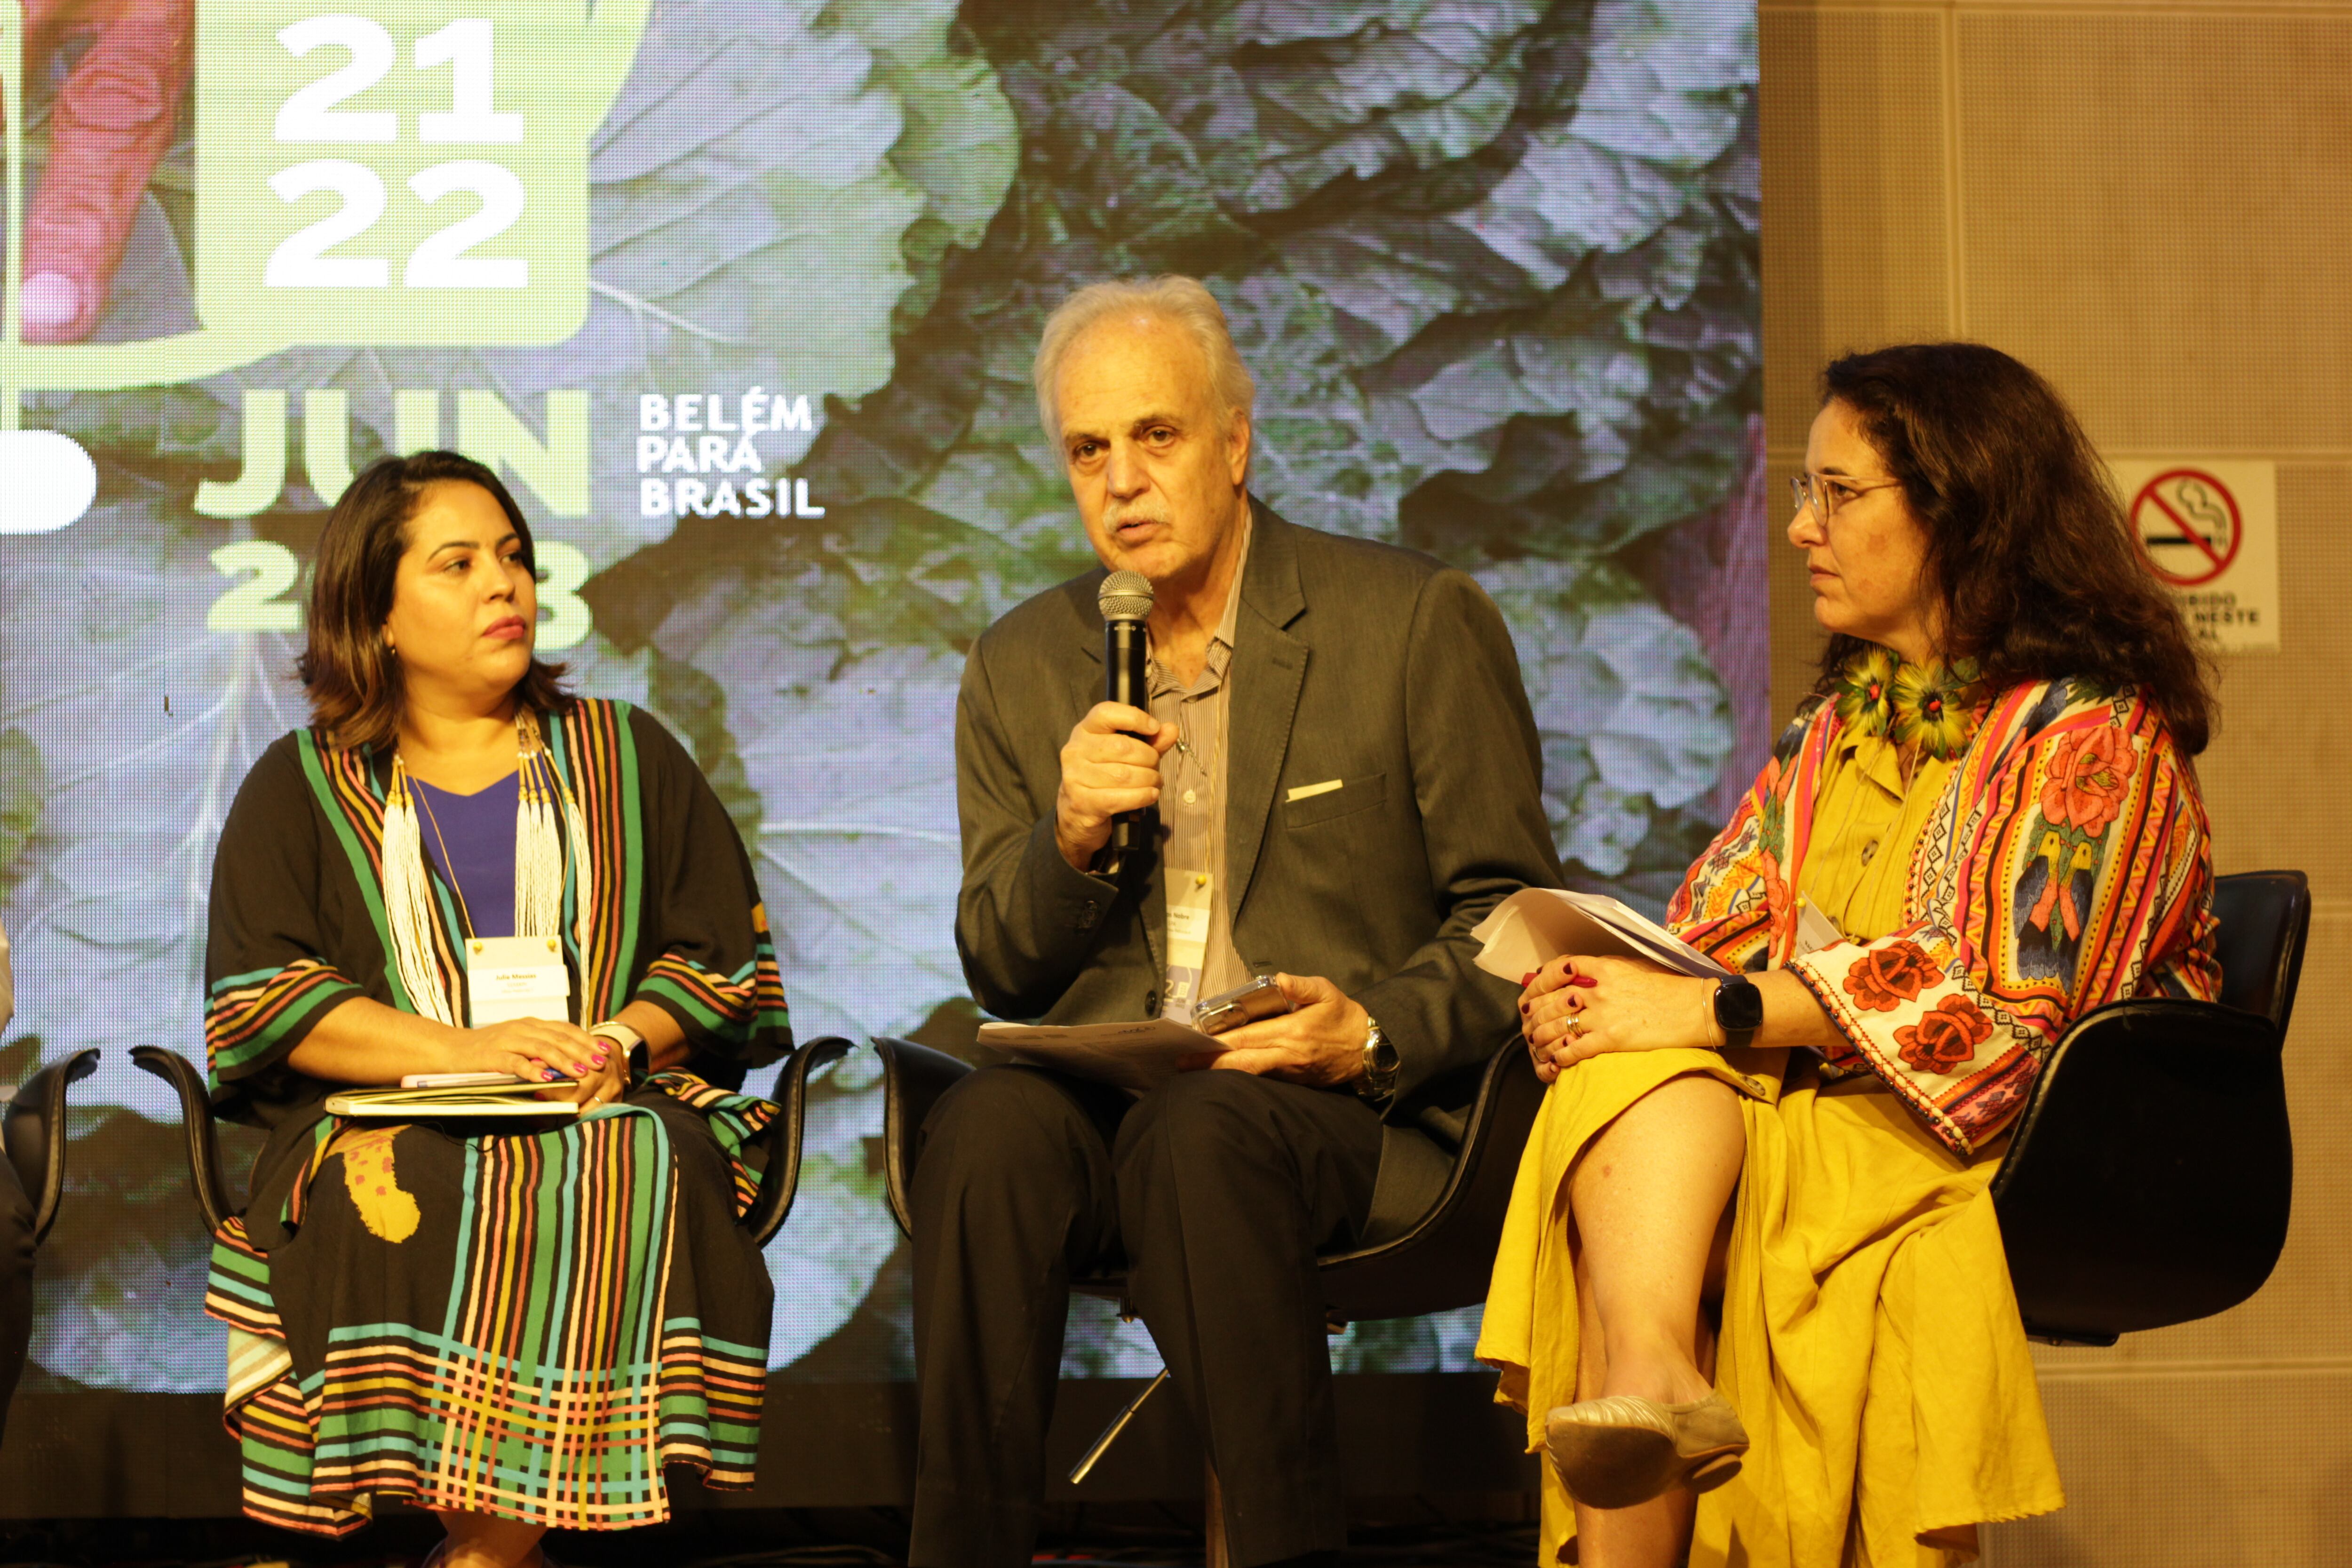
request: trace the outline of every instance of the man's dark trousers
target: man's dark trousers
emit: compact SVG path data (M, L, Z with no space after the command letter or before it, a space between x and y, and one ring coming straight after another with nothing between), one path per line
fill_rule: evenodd
M1223 1490L1231 1560L1241 1568L1343 1545L1345 1502L1316 1255L1350 1245L1370 1211L1381 1141L1379 1118L1349 1090L1318 1090L1234 1071L1192 1071L1141 1099L1042 1069L1007 1066L976 1071L947 1093L927 1120L913 1178L914 1325L920 1409L911 1562L918 1568L992 1568L1029 1563L1046 1477L1045 1446L1059 1367L1070 1278L1126 1267L1130 1304L1150 1328L1207 1447Z

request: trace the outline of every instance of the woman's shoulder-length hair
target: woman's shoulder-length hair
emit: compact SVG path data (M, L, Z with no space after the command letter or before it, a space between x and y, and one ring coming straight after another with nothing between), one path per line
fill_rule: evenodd
M537 572L535 546L529 525L510 492L491 468L454 451L436 450L379 459L358 476L331 507L315 553L307 622L308 638L296 668L311 706L313 721L330 744L342 748L384 748L395 741L405 701L401 666L387 646L383 628L393 606L399 563L408 545L408 527L428 485L444 482L472 483L497 500L517 534L525 567ZM560 682L565 668L534 658L518 686L519 700L542 714L561 711L572 700Z
M2105 468L2071 411L2042 376L2000 350L1970 342L1928 342L1838 357L1822 374L1822 401L1849 406L1926 533L1926 584L1945 609L1945 644L1952 656L1976 658L1990 689L2041 679L2075 678L2112 690L2133 687L2158 711L2182 752L2196 755L2209 741L2213 713L2210 663L2191 635L2178 603L2149 568ZM1825 690L1861 643L1837 635L1823 651L1821 689Z

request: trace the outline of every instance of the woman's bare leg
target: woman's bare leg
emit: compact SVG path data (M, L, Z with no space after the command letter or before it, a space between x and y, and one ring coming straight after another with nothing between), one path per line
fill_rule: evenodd
M1703 1399L1711 1388L1714 1342L1702 1315L1701 1298L1712 1249L1746 1151L1742 1115L1735 1092L1715 1078L1694 1074L1663 1084L1619 1116L1580 1157L1570 1181L1580 1323L1578 1397L1635 1394L1674 1405ZM1696 1495L1679 1488L1639 1506L1616 1510L1576 1509L1580 1568L1672 1568L1686 1547Z
M446 1548L434 1568L520 1568L536 1563L536 1549L546 1527L478 1513L435 1510L448 1536Z

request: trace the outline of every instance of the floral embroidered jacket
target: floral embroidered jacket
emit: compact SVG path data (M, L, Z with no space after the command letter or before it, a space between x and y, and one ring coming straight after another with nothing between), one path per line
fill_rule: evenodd
M1669 907L1668 923L1687 941L1734 968L1789 967L1806 983L1844 1037L1822 1061L1825 1079L1875 1072L1945 1143L1965 1157L2000 1131L2018 1110L2042 1061L2073 1021L2106 1002L2153 994L2210 1001L2219 993L2207 820L2193 774L2155 709L2134 695L2063 680L2023 683L1992 696L1912 856L1903 928L1874 942L1843 942L1797 957L1794 895L1812 838L1814 798L1843 727L1832 702L1818 699L1799 712L1734 817L1690 870Z

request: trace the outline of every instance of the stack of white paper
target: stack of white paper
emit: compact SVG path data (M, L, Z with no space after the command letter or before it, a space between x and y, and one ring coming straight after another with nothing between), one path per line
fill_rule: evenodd
M1622 901L1603 895L1531 888L1513 895L1494 910L1471 933L1486 943L1477 961L1480 968L1517 984L1544 963L1563 954L1648 959L1684 974L1721 979L1734 973Z
M1478 966L1516 984L1543 963L1564 953L1649 959L1684 974L1721 979L1733 973L1620 900L1606 896L1554 889L1525 889L1504 901L1471 932L1484 942ZM1141 1092L1168 1082L1183 1058L1215 1054L1227 1048L1223 1040L1166 1019L1058 1026L990 1022L980 1026L979 1041L1020 1059Z

